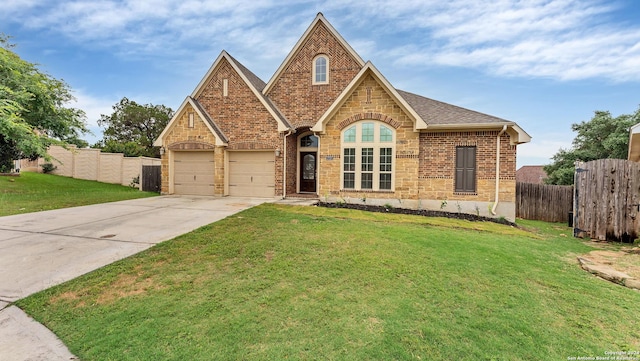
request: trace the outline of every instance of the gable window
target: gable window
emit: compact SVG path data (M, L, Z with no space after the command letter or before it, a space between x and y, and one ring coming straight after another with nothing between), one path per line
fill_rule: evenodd
M346 190L365 190L380 191L393 190L394 148L394 130L382 123L373 121L364 121L355 124L343 131L341 139L343 160L342 167L342 188Z
M455 187L455 192L472 193L476 192L476 146L456 146Z
M190 128L194 128L194 113L190 113L192 112L188 113L188 127Z
M319 55L313 59L313 79L312 84L328 84L328 77L329 79L328 69L329 61L327 55Z

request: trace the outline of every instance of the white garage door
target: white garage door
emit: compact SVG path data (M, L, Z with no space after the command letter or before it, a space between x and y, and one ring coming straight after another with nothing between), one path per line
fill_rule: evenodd
M229 152L229 195L234 196L273 197L275 194L275 161L274 152L254 151L248 151L246 152Z
M186 195L214 195L214 161L213 152L183 152L174 152L174 193Z

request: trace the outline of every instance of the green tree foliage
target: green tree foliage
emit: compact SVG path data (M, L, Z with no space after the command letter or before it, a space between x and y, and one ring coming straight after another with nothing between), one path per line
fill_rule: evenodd
M570 150L561 149L552 157L553 163L544 167L548 177L545 182L549 184L569 185L573 184L575 161L589 161L606 158L621 159L626 159L628 154L629 129L632 125L640 123L640 108L633 114L624 114L614 118L608 111L596 111L594 116L590 121L572 124L572 130L577 133Z
M75 143L80 142L79 136L88 132L84 119L84 111L65 106L73 99L69 86L63 80L58 80L39 70L36 65L22 59L12 51L13 45L9 43L7 36L0 34L0 172L6 172L12 168L14 160L24 158L34 159L40 157L48 157L46 152L49 145L53 143Z
M98 125L105 128L103 139L92 147L101 148L103 152L123 153L127 156L140 156L159 157L159 149L153 146L153 142L161 133L173 115L173 110L163 105L146 104L142 105L130 100L125 97L118 103L113 106L114 112L110 115L101 115Z

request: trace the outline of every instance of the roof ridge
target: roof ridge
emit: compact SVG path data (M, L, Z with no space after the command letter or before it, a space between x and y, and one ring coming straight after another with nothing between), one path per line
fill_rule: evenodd
M230 54L225 51L227 56L234 62L235 62L240 71L242 71L247 78L258 91L261 92L267 84L263 80L250 70L243 64Z

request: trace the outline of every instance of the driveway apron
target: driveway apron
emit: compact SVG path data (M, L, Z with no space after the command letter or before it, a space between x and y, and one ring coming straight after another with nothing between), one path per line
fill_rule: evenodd
M165 241L269 200L257 198L222 198L187 196L161 196L148 198L10 216L0 217L0 360L69 360L74 358L60 341L47 329L31 319L11 303L34 293L64 282L146 249L160 242Z

